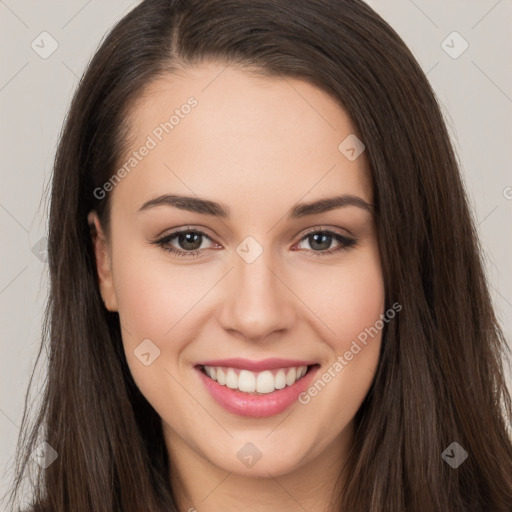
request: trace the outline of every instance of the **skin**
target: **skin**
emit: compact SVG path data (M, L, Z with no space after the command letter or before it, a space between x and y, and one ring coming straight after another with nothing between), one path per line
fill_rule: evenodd
M278 510L328 511L328 500L352 444L354 416L368 391L377 367L381 340L380 331L308 405L297 403L280 415L263 418L245 418L226 411L212 399L192 367L201 360L237 357L259 360L269 357L315 360L321 365L319 377L366 327L374 325L384 311L384 287L373 214L353 205L297 219L287 219L286 213L299 202L308 202L348 193L372 203L372 187L365 153L351 162L337 149L341 141L357 131L343 109L331 96L303 80L261 77L242 69L208 62L153 82L134 106L128 119L134 131L129 153L141 147L150 133L193 95L199 103L112 191L111 232L107 240L94 211L88 219L96 224L98 236L94 238L100 290L107 310L119 312L126 357L137 386L161 417L173 468L171 480L182 511L238 510L242 502L245 511ZM162 205L139 212L145 202L164 193L195 196L223 203L231 208L231 217L223 219ZM188 227L207 232L200 246L201 258L177 257L152 242L176 228ZM348 250L325 254L341 244L334 238L318 249L305 232L313 227L355 238L358 244ZM150 339L160 350L160 356L147 367L133 353L143 339ZM250 235L262 246L263 253L249 265L235 250ZM252 468L243 465L236 454L249 441L263 454ZM187 250L175 237L171 245L181 251Z

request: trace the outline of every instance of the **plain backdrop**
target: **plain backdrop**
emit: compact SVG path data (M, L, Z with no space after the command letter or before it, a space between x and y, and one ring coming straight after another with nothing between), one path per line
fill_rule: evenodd
M47 271L45 247L47 191L58 137L71 97L85 66L107 31L139 1L117 0L0 0L0 149L0 259L0 349L0 455L1 495L7 490L22 412L26 389L39 344L42 316L47 290ZM512 69L510 62L512 43L512 0L375 0L369 2L405 40L427 74L442 107L460 162L486 258L488 276L497 313L509 342L512 337L512 176L510 164L512 160Z

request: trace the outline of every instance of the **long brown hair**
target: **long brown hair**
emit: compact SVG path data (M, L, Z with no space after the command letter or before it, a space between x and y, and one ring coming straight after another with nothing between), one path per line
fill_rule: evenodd
M44 512L177 511L170 483L170 466L159 417L135 386L125 360L118 314L106 311L99 293L87 214L96 209L107 232L110 198L98 199L92 192L111 178L130 139L126 113L150 82L179 68L206 60L249 67L269 76L301 78L329 93L347 111L364 142L373 181L378 237L386 294L386 308L398 301L404 309L384 330L380 363L371 388L356 416L355 444L347 463L349 479L337 491L332 510L375 512L512 511L512 481L511 402L504 378L503 362L507 345L492 308L481 259L481 251L454 153L434 94L422 70L395 31L361 0L144 0L115 26L91 60L73 99L57 151L52 185L48 248L50 288L42 345L49 352L48 376L38 416L31 423L24 414L11 501L14 505L23 479L36 467L29 456L43 438L59 455L55 462L35 475L33 510ZM454 441L468 453L468 458L455 470L440 455Z

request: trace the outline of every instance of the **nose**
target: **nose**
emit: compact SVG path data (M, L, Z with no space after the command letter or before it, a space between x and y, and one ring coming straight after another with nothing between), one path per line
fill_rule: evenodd
M297 314L295 303L297 299L292 290L287 286L285 276L278 270L274 269L279 267L272 263L269 251L265 251L252 263L247 262L235 255L234 268L227 277L225 301L223 301L218 319L222 327L231 334L249 340L261 342L275 338L276 333L282 334L291 328L296 320Z

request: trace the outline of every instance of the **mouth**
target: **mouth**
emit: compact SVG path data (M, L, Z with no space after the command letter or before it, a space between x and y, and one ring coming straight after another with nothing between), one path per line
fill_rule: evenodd
M227 388L254 395L262 395L271 393L292 386L306 375L316 364L311 365L304 365L293 367L286 367L256 372L250 370L230 367L198 365L198 369L210 379Z
M292 366L283 360L269 360L270 364L263 362L255 364L246 361L236 360L237 366L234 366L235 360L230 360L231 366L224 366L225 362L218 361L213 364L197 364L195 368L206 390L216 403L229 412L241 416L257 418L272 416L282 413L298 400L298 396L310 386L316 373L320 367L319 363L299 364ZM252 365L252 370L246 367ZM308 363L301 361L297 363Z

